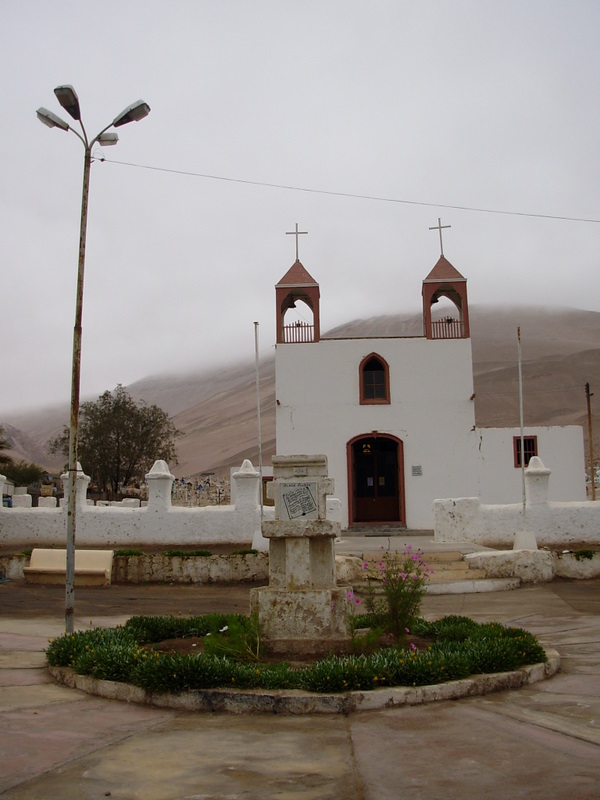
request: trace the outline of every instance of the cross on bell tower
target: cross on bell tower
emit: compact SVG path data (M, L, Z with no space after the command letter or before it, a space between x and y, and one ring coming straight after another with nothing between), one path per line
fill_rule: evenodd
M296 239L296 261L299 261L298 240L299 235L309 234L307 231L298 231L298 223L295 223L295 231L290 232L286 232L286 235L295 235Z
M447 225L443 226L441 224L441 220L442 219L438 218L438 225L429 228L429 230L439 230L440 246L440 255L444 257L443 249L442 230L444 229L451 228L451 225Z

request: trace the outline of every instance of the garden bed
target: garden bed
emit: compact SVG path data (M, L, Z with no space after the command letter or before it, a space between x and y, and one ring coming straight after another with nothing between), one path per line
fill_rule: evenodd
M530 632L493 623L480 625L465 617L449 617L433 622L415 620L413 640L386 647L374 646L374 652L326 658L310 663L273 662L261 659L256 621L239 615L209 615L202 617L132 617L123 627L68 634L51 641L46 653L50 671L58 681L93 693L153 705L214 711L291 713L342 712L459 697L520 686L554 674L560 665L556 652L546 653ZM356 644L358 650L366 645L359 637Z

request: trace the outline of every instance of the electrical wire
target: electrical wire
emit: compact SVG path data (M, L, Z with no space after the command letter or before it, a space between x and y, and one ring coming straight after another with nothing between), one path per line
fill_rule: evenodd
M120 161L100 156L94 156L94 160L107 163L172 174L220 181L269 188L363 200L455 210L490 214L505 215L562 221L577 222L600 224L600 219L587 218L503 210L440 203L424 202L419 201L344 192L257 181L194 172Z

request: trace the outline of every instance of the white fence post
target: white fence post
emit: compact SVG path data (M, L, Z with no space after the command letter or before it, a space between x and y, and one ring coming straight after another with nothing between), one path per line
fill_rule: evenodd
M543 463L539 457L535 456L530 459L529 464L525 471L525 483L526 507L530 507L542 505L546 505L548 501L548 487L551 470L544 467Z
M87 491L90 481L90 477L84 474L81 464L77 461L76 488L76 501L77 509L84 508L87 504ZM69 487L68 472L61 474L61 479L63 486L64 497L60 506L68 507Z
M156 460L150 472L145 477L148 484L148 511L168 511L171 507L171 492L172 486L175 476L171 474L168 464L163 460Z

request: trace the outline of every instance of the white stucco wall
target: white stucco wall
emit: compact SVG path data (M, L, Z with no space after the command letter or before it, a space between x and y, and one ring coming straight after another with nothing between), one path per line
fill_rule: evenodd
M406 521L409 528L433 528L432 502L435 497L477 493L476 452L478 441L474 428L471 340L428 340L423 337L405 338L388 337L363 339L326 339L310 344L276 345L277 453L281 455L300 453L327 453L330 476L335 480L335 496L341 500L343 528L348 525L347 442L360 435L368 436L374 431L393 435L402 440L404 448L405 497ZM390 405L359 405L359 366L363 358L375 352L388 362L390 373ZM412 476L412 465L421 466L422 476Z
M335 496L341 500L341 527L347 527L349 518L347 443L357 436L368 436L374 431L392 435L403 441L406 525L410 529L433 529L433 500L445 497L479 497L483 503L519 503L522 497L521 470L514 467L513 436L521 435L518 428L474 428L474 413L471 340L428 340L424 337L390 338L326 339L310 344L278 344L276 350L276 428L277 454L324 453L328 456L329 473L335 482ZM539 456L553 468L549 500L585 501L583 432L580 426L526 427L524 435L537 435ZM390 405L359 405L359 366L364 357L374 352L387 361L390 373ZM413 477L412 466L421 466L422 475Z
M600 504L589 501L560 503L554 502L532 508L526 508L524 514L522 503L501 505L481 504L478 498L457 498L434 501L434 537L436 542L453 543L470 543L488 547L512 547L517 533L523 531L533 531L538 546L559 545L565 548L580 543L600 545Z
M584 440L582 426L554 426L550 427L524 427L524 436L537 436L538 456L552 471L548 497L549 501L586 501ZM514 467L513 437L520 437L520 428L477 428L477 441L479 490L478 495L482 503L518 503L522 498L522 469Z
M534 457L525 471L525 502L506 504L485 504L475 497L451 498L434 501L434 530L435 540L441 542L469 542L488 547L513 547L518 539L524 540L532 533L538 545L558 545L564 547L580 543L600 544L600 503L584 500L580 502L549 502L553 473L538 457Z
M85 494L89 478L80 473L77 483L76 541L78 546L125 548L137 546L192 545L199 547L212 544L231 543L251 545L255 536L260 536L261 519L258 498L259 475L247 460L233 476L236 487L236 501L234 505L196 508L171 507L171 485L174 478L165 462L158 461L146 477L149 485L149 501L146 507L138 508L86 505ZM5 548L46 547L63 547L65 543L67 503L58 508L0 508L0 545ZM1 485L4 476L0 476Z

